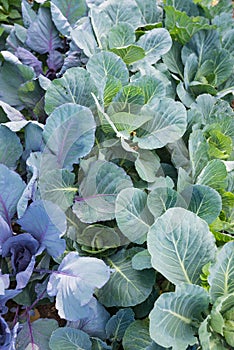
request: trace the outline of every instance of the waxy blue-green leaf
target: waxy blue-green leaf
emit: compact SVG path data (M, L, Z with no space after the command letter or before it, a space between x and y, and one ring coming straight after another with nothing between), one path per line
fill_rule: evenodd
M137 253L132 259L132 267L137 270L142 270L152 268L151 260L151 256L148 251L149 250L145 249L144 250Z
M100 52L102 53L95 54L90 58L87 64L87 70L90 74L98 89L100 95L102 96L106 83L106 82L110 75L111 77L116 78L120 81L122 85L127 85L129 77L129 73L125 63L124 63L120 57L111 52Z
M195 285L189 285L185 283L184 284L177 286L175 292L167 293L162 294L156 301L153 309L150 314L150 335L152 339L160 345L166 347L172 347L172 350L186 350L189 345L197 344L197 340L196 336L199 325L203 320L203 313L208 312L209 300L209 295L202 287Z
M123 346L124 350L135 350L136 348L136 343L140 350L164 350L165 348L158 345L151 339L149 332L149 322L148 318L143 320L137 320L129 325L124 335L123 342Z
M149 150L139 149L137 158L135 162L135 167L138 174L144 181L151 182L151 183L155 181L157 177L156 176L156 175L160 168L160 160L156 153L153 153L155 152Z
M217 53L221 48L221 45L218 32L214 30L202 30L198 32L192 37L192 38L182 49L182 58L183 64L185 64L190 54L194 54L197 56L198 60L198 65L200 66L205 60L214 58L214 51L215 49Z
M156 28L139 37L141 38L137 41L137 45L138 45L144 49L145 53L145 58L136 63L135 62L134 68L142 67L145 65L150 65L154 64L165 54L169 51L172 45L172 40L169 33L166 29L162 28Z
M166 89L163 82L155 77L153 76L148 75L144 75L139 78L134 80L131 85L137 86L140 88L145 99L145 104L151 104L153 105L155 100L164 98L166 94Z
M95 94L97 93L97 89L92 78L88 72L82 68L74 67L66 71L62 78L56 79L52 81L48 88L46 92L45 99L45 109L47 114L52 113L56 107L60 106L66 103L72 103L77 104L88 107L92 107L94 105L94 101L91 94L92 92Z
M166 53L163 57L163 61L166 65L169 70L174 73L179 75L179 77L183 79L183 75L184 67L181 58L181 53L182 45L175 41L172 46L169 52Z
M192 211L204 220L210 225L219 215L222 208L222 201L221 197L217 191L208 186L203 185L199 185L195 184L197 185L193 185L186 187L181 194L185 201L187 205L188 210Z
M132 183L131 179L122 168L113 163L99 160L91 163L89 168L79 187L79 197L73 207L73 210L82 222L91 223L99 221L111 220L111 219L115 218L115 203L117 195L122 189L132 187Z
M208 145L204 136L201 130L195 130L190 134L189 143L189 152L192 168L192 175L195 180L202 170L207 164L209 160L208 151Z
M56 156L56 160L59 168L66 168L71 171L74 163L78 163L80 158L82 158L90 152L94 143L96 124L93 115L90 109L86 107L73 103L65 103L54 110L47 120L43 133L43 138L46 145L46 149L54 155Z
M143 191L139 189L135 188L126 188L121 191L118 195L116 200L115 211L116 220L119 228L126 237L132 242L143 242L146 240L146 236L148 232L150 227L153 223L153 217L150 212L147 206L147 194ZM133 230L134 227L137 230Z
M1 125L0 126L0 163L6 165L8 168L15 169L17 162L21 156L23 151L23 148L20 142L20 140L18 136L12 131L5 126Z
M69 327L63 327L56 329L52 334L49 343L49 348L52 350L62 350L60 349L69 350L91 350L91 346L92 344L90 339L88 335L84 332L78 329L76 329Z
M167 187L158 187L156 188L150 192L147 199L147 204L150 211L155 218L157 218L167 211L167 209L174 207L178 207L187 208L186 202L185 202L183 198L179 193L172 189Z
M151 120L143 125L137 132L137 136L134 137L134 141L137 142L139 147L145 149L153 149L160 148L164 146L168 143L174 142L181 138L186 130L187 122L187 115L185 107L179 102L176 102L169 98L165 98L157 102L152 108L146 108L141 111L146 114L153 116Z
M128 250L123 249L115 254L111 256L106 259L106 263L114 270L111 275L109 280L104 287L99 290L97 294L99 301L107 307L116 306L120 306L125 307L132 306L136 305L145 301L150 294L152 290L155 280L155 272L151 269L140 271L133 269L131 261L132 257L140 250L136 247Z
M126 309L121 309L114 315L110 318L106 325L106 330L107 338L112 341L116 341L120 342L122 339L127 328L134 320L135 316L133 310L130 308L124 308Z
M200 276L203 266L207 263L214 260L216 249L214 237L210 231L207 223L195 214L183 208L169 208L163 215L159 217L151 227L149 231L147 240L148 248L152 258L152 266L166 277L170 281L176 285L184 282L189 283L198 284L200 280Z
M27 350L32 349L37 349L50 350L49 342L51 334L54 331L58 328L58 324L56 320L52 319L43 318L39 318L30 324L30 329L27 322L23 324L21 329L17 337L16 345L16 349L23 349Z
M134 29L136 29L142 24L141 13L135 1L133 0L128 0L128 4L121 2L117 0L110 0L112 1L107 1L103 2L99 8L101 10L100 17L104 16L105 15L109 18L111 19L112 25L117 24L123 22L128 23L134 27Z
M160 22L161 22L163 13L162 8L158 6L157 2L156 2L153 0L147 0L143 1L139 0L135 0L141 13L142 19L142 23L143 21L144 25L150 24L154 24Z
M108 43L109 49L127 46L133 44L134 44L136 38L135 36L135 32L134 28L131 24L124 22L113 25L108 34Z
M72 39L77 46L84 51L84 52L87 57L91 57L98 49L97 41L96 41L91 24L90 18L88 17L82 17L76 24L75 28L72 28L70 32L71 36Z
M59 206L65 212L73 203L74 197L79 188L74 186L75 174L72 173L65 169L54 169L44 173L39 177L39 184L38 182L39 187L40 195L43 200L47 200L51 201Z
M210 285L210 293L213 303L218 297L225 296L234 292L234 241L225 244L222 249L218 252L217 256L216 261L210 268L210 273L208 277L208 281Z

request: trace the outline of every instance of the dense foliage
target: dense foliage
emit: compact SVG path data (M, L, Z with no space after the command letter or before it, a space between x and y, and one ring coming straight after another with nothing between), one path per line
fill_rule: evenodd
M12 1L0 0L0 9L0 206L0 347L5 350L114 349L134 350L185 349L220 350L234 348L234 115L233 109L234 79L234 30L231 0L187 0L123 0L90 0ZM44 317L40 313L44 304L49 311L56 307L57 312Z

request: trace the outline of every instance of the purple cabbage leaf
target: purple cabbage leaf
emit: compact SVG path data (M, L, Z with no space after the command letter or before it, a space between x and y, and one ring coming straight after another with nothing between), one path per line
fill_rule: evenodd
M63 254L65 249L66 244L64 239L60 238L66 231L67 226L66 217L64 213L58 206L51 202L47 201L37 200L30 205L27 209L23 217L18 220L18 222L21 226L23 230L31 234L40 244L38 254L45 249L52 257L56 258Z

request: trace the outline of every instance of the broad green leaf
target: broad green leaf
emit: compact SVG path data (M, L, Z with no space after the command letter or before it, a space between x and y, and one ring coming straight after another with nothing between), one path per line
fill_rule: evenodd
M69 1L71 0L52 0L51 3L51 8L52 18L55 24L58 29L63 35L68 36L70 33L70 28L73 27L79 18L85 15L86 9L86 4L85 0L78 0L80 1L75 0Z
M107 307L116 306L120 306L124 307L133 306L145 301L150 294L155 281L155 274L152 269L148 270L138 271L132 268L131 258L140 250L137 248L133 248L128 250L123 249L117 253L111 256L106 259L106 263L114 270L105 286L100 289L97 294L99 301Z
M121 57L123 61L127 64L131 64L135 62L144 58L145 57L145 53L144 49L136 45L127 45L129 46L121 47L117 47L110 49L110 51Z
M186 202L184 200L182 196L174 190L170 188L166 187L158 187L149 193L147 200L148 207L151 213L153 214L154 218L157 218L167 211L167 209L174 207L178 207L187 208Z
M228 344L232 347L234 346L233 329L233 322L234 300L234 293L231 293L217 298L212 308L210 315L210 325L212 330L217 333L223 336Z
M184 282L198 284L200 280L200 275L202 271L202 267L207 263L214 260L216 249L214 238L206 222L193 213L183 208L169 208L163 215L159 217L151 227L148 234L148 249L152 258L152 266L166 277L170 281L176 285Z
M197 338L195 337L197 333L199 325L203 320L203 313L208 312L209 301L209 297L206 291L202 287L194 285L183 284L176 287L176 291L171 293L163 293L156 301L154 307L150 314L150 335L152 339L160 345L166 347L172 346L172 350L186 350L189 345L193 345L197 343Z
M212 29L207 18L201 17L192 17L188 16L185 12L177 11L174 7L170 6L166 6L165 9L166 15L165 26L169 31L173 39L178 41L183 45L190 41L191 37L197 32L203 29Z
M224 164L221 160L217 159L212 159L214 160L209 161L206 166L202 169L201 173L199 174L197 178L196 183L200 185L205 185L210 187L213 188L218 191L222 189L224 190L226 188L227 184L227 172L226 168Z
M89 337L86 333L78 329L76 329L68 327L61 327L63 328L59 328L52 333L49 344L51 350L62 350L60 349L69 350L91 350L91 345L92 345Z
M202 185L191 185L186 188L181 194L186 202L188 210L193 212L208 223L211 224L219 215L221 211L222 207L222 201L221 197L217 191L213 189L208 186Z
M91 339L92 343L92 347L91 350L112 350L112 347L108 345L103 341L98 338L96 338L92 337Z
M75 174L72 173L65 169L55 169L48 172L42 173L39 179L39 186L40 194L42 199L51 201L59 206L65 212L73 203L74 197L79 188L74 186Z
M147 194L143 191L139 189L133 188L126 188L121 191L118 195L116 200L115 213L117 223L119 228L126 237L132 242L142 242L146 240L146 236L153 222L153 218L147 206ZM133 230L133 227L137 227L137 230Z
M144 350L162 350L165 348L162 348L153 342L149 334L149 323L148 319L144 319L146 320L137 320L130 325L129 326L126 331L124 335L123 342L123 346L124 350L135 350L136 348L136 343L139 349Z
M169 51L172 45L172 40L169 33L166 29L162 28L156 28L152 30L141 36L137 43L140 47L144 49L145 53L145 58L141 60L135 64L135 67L144 67L144 65L151 65L156 63L163 55Z
M155 301L159 296L160 292L159 288L156 286L154 287L152 291L148 298L143 302L133 307L134 312L136 317L136 319L142 319L146 317L148 317L149 312L151 311L154 305Z
M210 268L210 274L208 277L208 281L210 285L210 294L213 302L219 297L227 295L234 292L234 242L228 242L222 248L217 255L216 261Z
M129 176L125 173L124 169L119 167L113 163L99 160L91 163L87 173L86 174L79 187L79 197L73 207L73 210L82 222L90 223L99 221L112 220L115 216L115 203L117 195L122 189L132 187L132 182Z
M122 85L127 85L129 77L129 73L125 63L124 63L120 57L111 52L100 52L102 53L95 54L90 58L87 64L87 70L90 74L96 85L99 91L99 94L102 95L106 84L107 80L110 76L119 80Z
M44 91L43 90L40 86L38 82L38 81L33 80L35 81L28 81L21 85L18 90L18 95L20 99L24 104L26 108L33 109L34 109L36 105L41 99L44 95Z
M76 240L81 246L82 244L82 250L93 253L99 253L106 250L111 248L115 248L121 246L121 243L120 238L117 232L112 228L107 226L96 224L94 225L90 225L85 228L82 233L83 234L78 235Z
M149 182L153 182L157 179L156 175L157 173L160 168L160 160L156 153L153 152L149 150L139 149L138 152L138 156L135 162L135 167L138 174L143 180Z
M179 102L176 102L169 98L165 98L161 100L151 108L146 108L141 112L152 116L152 120L143 125L137 132L137 136L134 137L134 141L137 142L139 147L145 149L153 149L160 148L166 145L167 143L176 141L182 137L186 129L187 123L187 115L185 107Z
M93 115L89 108L73 103L65 103L54 110L47 120L43 133L43 138L47 149L56 156L56 160L59 168L66 168L72 170L73 163L78 163L80 158L88 154L92 149L94 142L94 136L96 127Z
M120 342L121 341L128 326L133 322L134 322L134 315L135 317L133 310L130 308L126 308L124 309L120 309L115 315L110 318L106 325L106 330L107 338L112 341L116 341Z
M45 110L47 114L52 113L56 107L60 106L66 103L70 103L79 104L83 106L90 107L94 105L94 101L91 94L92 92L96 95L97 90L93 80L88 72L82 68L74 67L67 70L61 78L53 80L47 90L45 96Z
M196 0L187 0L186 2L183 0L165 0L164 3L168 6L172 6L177 10L185 12L186 14L190 16L195 15L199 15L199 8L194 4L198 1Z
M72 39L77 46L84 51L84 54L88 57L92 56L98 49L97 42L95 38L91 24L90 18L88 17L82 17L77 23L75 27L71 29L70 34Z
M124 22L116 24L110 29L110 30L108 34L108 43L109 49L117 48L127 46L134 44L136 38L135 37L135 33L134 28L131 24Z
M209 147L208 152L210 158L213 158L225 160L229 159L233 150L233 146L232 139L228 136L224 135L223 133L218 130L213 129L208 132L208 143Z
M33 349L38 350L42 349L45 350L49 350L51 349L49 345L50 336L53 331L58 328L58 324L56 320L52 319L44 319L40 318L30 324L31 330L27 322L23 324L21 329L17 337L16 344L16 349L19 350L23 349L28 350Z
M23 148L20 142L20 140L16 134L5 126L1 125L0 126L0 163L3 164L12 169L15 169L17 162L21 156L23 151Z
M147 249L143 249L145 250L141 251L135 255L132 259L132 267L137 270L142 270L152 268L151 260L151 256L148 251Z
M107 110L108 114L113 115L114 113L123 112L134 114L138 115L139 120L143 120L143 123L139 123L139 126L135 125L133 125L132 131L140 126L146 121L149 119L145 119L143 115L140 115L140 112L141 108L144 104L144 96L141 87L133 85L127 85L122 88L114 98L111 104Z
M104 90L103 98L105 107L109 105L118 92L121 90L122 86L121 82L116 78L112 76L108 76L106 82Z
M202 83L195 81L191 82L189 86L190 91L191 91L194 96L198 96L198 95L206 93L215 96L217 94L217 90L210 84L205 80L205 82L200 82Z
M151 104L153 105L155 100L158 99L164 98L166 94L166 90L163 82L155 77L153 76L148 75L144 75L139 78L135 80L131 83L135 86L137 86L142 89L141 90L144 96L145 100L145 104Z

